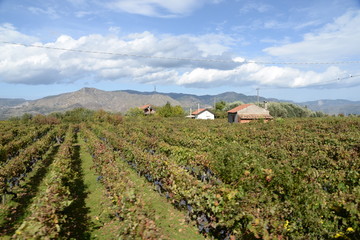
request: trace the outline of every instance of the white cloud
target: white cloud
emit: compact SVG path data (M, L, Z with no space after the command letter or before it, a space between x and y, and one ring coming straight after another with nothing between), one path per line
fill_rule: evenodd
M342 16L334 20L334 22L327 25L315 32L305 34L302 42L291 43L276 47L271 47L264 49L265 52L274 56L293 59L297 59L305 61L335 61L347 58L358 57L360 54L359 42L360 44L360 31L358 30L360 25L360 10L356 11L349 11Z
M266 29L286 29L290 27L291 25L291 23L287 22L282 22L274 20L271 20L267 21L263 23L263 27Z
M76 13L75 11L75 16L78 18L80 18L91 15L95 14L95 12L89 11L77 11Z
M11 24L9 23L5 23L1 25L0 26L0 41L8 41L10 42L14 40L23 43L32 43L37 41L38 39L34 37L23 34L17 31L15 27Z
M264 13L270 10L271 10L272 7L269 5L263 3L255 2L250 2L245 4L239 9L240 13L244 14L254 10L260 13Z
M320 20L311 20L309 21L300 23L295 26L294 29L299 30L309 27L313 27L318 26L322 23L321 22Z
M214 34L198 36L188 35L164 35L156 36L150 32L136 33L120 38L115 36L89 35L75 39L66 35L59 36L54 42L42 43L35 43L36 39L20 33L11 24L0 25L1 36L7 36L6 38L0 37L2 41L32 44L40 47L30 47L8 44L0 44L0 81L11 83L38 84L49 84L57 82L74 82L80 79L89 78L116 80L124 78L140 82L148 82L161 81L166 82L174 80L182 69L197 67L216 67L221 64L214 62L190 61L184 59L215 58L221 58L225 56L230 60L230 56L223 55L229 48L225 45L232 42L229 37ZM74 49L110 53L114 54L102 54L57 50L50 48ZM221 68L231 68L232 64L223 63Z
M57 19L61 17L59 15L53 8L49 7L46 9L39 8L35 7L29 7L28 10L34 14L41 15L47 15L51 18L53 19Z
M112 26L110 27L109 27L108 31L112 33L117 35L118 34L121 32L121 28L116 26Z
M78 6L82 6L86 5L86 0L66 0L73 5Z
M189 14L206 3L211 3L216 4L221 2L221 0L167 0L114 0L109 3L105 5L112 9L117 9L121 11L130 13L137 14L154 17L175 17L187 15Z
M244 63L243 65L231 70L225 70L211 69L197 68L182 75L177 82L176 84L194 87L206 88L226 85L241 86L246 86L252 84L263 86L294 88L317 86L326 86L330 87L334 82L336 76L344 75L346 73L337 67L330 66L323 72L319 73L312 71L301 71L297 69L288 67L269 66L265 66L254 63Z
M286 36L281 39L265 38L260 40L260 42L267 43L269 43L279 45L281 44L282 45L290 43L290 37Z
M33 44L40 47L27 47L0 43L0 81L10 83L20 83L32 85L41 84L70 83L86 79L120 81L143 83L175 84L205 88L227 85L231 86L260 85L283 87L298 87L315 86L336 87L335 83L331 81L347 73L337 67L329 67L322 72L304 71L292 67L266 66L249 62L243 57L232 54L230 49L235 40L223 34L191 35L158 35L148 32L130 34L124 37L96 35L88 35L75 39L70 36L62 35L53 42L43 43L36 43L37 39L18 32L11 24L2 24L0 28L0 41L15 42ZM57 48L85 50L96 52L111 53L106 54L79 52L50 49ZM349 80L349 84L358 84L355 78ZM197 61L188 59L209 59L209 61ZM212 61L217 59L226 61L222 62Z

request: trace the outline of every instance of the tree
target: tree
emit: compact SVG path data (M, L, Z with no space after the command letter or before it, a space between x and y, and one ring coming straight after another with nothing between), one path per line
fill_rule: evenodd
M271 116L275 117L279 117L284 118L288 117L288 113L286 109L279 103L278 103L273 102L268 104L268 109Z
M23 123L27 123L32 120L33 117L32 114L26 113L21 116L21 120Z
M227 112L222 110L216 110L213 112L215 116L215 118L222 118L220 119L224 118L227 118Z
M228 102L224 108L224 110L225 110L227 111L232 109L242 104L245 104L241 101L234 101L236 102L229 103Z
M33 117L32 121L37 124L59 124L61 121L55 117L54 116L38 114L34 116Z
M114 113L107 112L102 109L100 109L94 113L94 120L101 122L106 122L110 123L114 125L118 125L118 124L122 123L122 118L121 114L117 113L118 114Z
M224 110L225 106L226 106L226 102L222 100L223 101L216 102L215 105L215 110L219 110L220 111Z
M87 109L83 108L75 108L75 109L65 112L63 120L65 122L77 123L86 122L92 120L94 115L94 111L92 110Z
M309 109L295 104L289 103L282 103L272 102L268 104L268 109L270 113L273 117L289 118L296 117L313 117L322 116L324 115L320 113L322 112L313 112Z
M184 116L184 111L182 107L178 105L173 107L168 101L163 107L159 107L157 111L157 113L159 116L166 117L175 117Z
M137 107L133 107L135 108L131 108L126 112L125 116L133 117L144 116L144 114L143 110L142 110Z

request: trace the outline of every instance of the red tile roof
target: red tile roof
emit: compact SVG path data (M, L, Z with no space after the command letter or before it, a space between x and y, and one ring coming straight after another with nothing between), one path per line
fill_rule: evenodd
M149 107L151 107L151 105L149 104L145 105L142 106L138 108L140 109L145 109Z
M191 113L193 115L197 115L206 110L208 109L202 108L199 109Z
M240 105L226 112L231 113L236 113L240 110L244 109L254 104L243 104L241 105Z

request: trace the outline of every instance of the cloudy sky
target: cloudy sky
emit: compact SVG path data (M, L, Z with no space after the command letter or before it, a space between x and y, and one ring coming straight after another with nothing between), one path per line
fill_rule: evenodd
M0 0L0 98L21 98L32 99L77 90L83 87L94 87L104 90L121 90L128 89L153 92L155 85L158 92L178 92L202 95L233 91L255 96L259 87L260 96L297 101L324 99L339 99L360 100L360 0L276 0L272 1L234 0L86 0Z

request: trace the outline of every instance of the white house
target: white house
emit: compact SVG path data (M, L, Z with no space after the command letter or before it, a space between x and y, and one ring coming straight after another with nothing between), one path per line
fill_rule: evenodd
M200 108L202 109L199 109L191 113L192 117L192 118L197 119L207 119L214 120L215 117L213 113L208 110L204 108Z
M143 110L145 115L155 114L155 109L149 104L139 107L139 109Z

